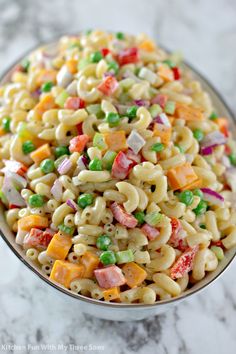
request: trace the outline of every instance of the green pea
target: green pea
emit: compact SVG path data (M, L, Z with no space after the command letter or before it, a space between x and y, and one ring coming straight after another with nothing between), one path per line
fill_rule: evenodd
M30 65L30 61L26 58L22 60L21 65L21 66L25 72L28 72Z
M136 106L132 106L127 109L127 114L128 118L132 119L136 118L138 107Z
M140 211L141 212L136 212L134 215L134 216L138 221L139 224L143 224L145 221L145 213Z
M72 236L74 234L75 228L76 227L70 227L63 224L60 224L58 227L58 229L64 233L65 233Z
M46 159L42 161L40 165L41 170L42 172L48 174L46 173L50 173L54 171L55 165L53 160L50 159Z
M80 195L78 198L77 203L79 206L79 207L83 209L88 206L92 204L94 199L92 194L87 193Z
M214 120L218 118L218 115L214 112L213 111L209 117L209 119Z
M178 196L178 197L180 201L181 202L188 206L192 204L193 202L194 197L192 191L188 190L181 192Z
M106 120L109 125L109 127L115 127L119 125L120 123L120 117L118 113L110 112L106 114Z
M59 146L55 148L55 154L56 158L58 158L64 155L70 155L70 153L68 147L64 146Z
M203 192L199 189L195 189L194 191L193 189L193 194L196 196L201 197L199 198L203 199Z
M194 210L193 208L193 211L197 216L202 215L207 211L207 203L203 200L201 200L198 205Z
M196 129L193 131L193 135L195 139L199 142L203 140L204 136L204 134L202 130L200 129Z
M103 252L102 252L100 256L100 260L104 265L115 264L116 262L116 257L113 251L105 251Z
M42 207L45 203L45 199L43 195L38 194L34 194L30 196L28 202L29 202L29 206L33 208Z
M167 59L162 62L166 64L171 68L177 67L176 66L176 65L172 60L168 59Z
M92 171L102 171L102 162L99 158L95 157L94 159L90 161L89 165L89 169Z
M99 249L100 249L104 251L107 251L108 248L111 243L111 238L109 236L105 235L101 235L97 238L96 245Z
M200 227L200 228L205 229L206 229L206 225L205 224L201 224Z
M184 151L183 147L177 144L174 145L179 149L180 153L184 153Z
M228 155L228 157L230 161L230 163L234 166L236 166L236 154L234 153L230 153L232 154Z
M35 150L36 148L33 142L29 140L30 141L25 141L22 145L22 150L24 154L28 154Z
M119 66L117 62L113 61L112 61L108 63L108 72L114 72L115 75L117 75L119 70Z
M164 145L161 143L156 143L151 146L151 150L156 152L160 152L164 150Z
M2 121L2 127L5 132L10 132L10 127L11 119L8 117L4 117Z
M125 37L123 33L121 32L117 32L116 34L116 38L119 40L124 40Z
M91 62L96 63L98 63L103 57L102 53L99 51L97 51L93 53L90 55L90 58Z
M50 81L46 82L42 85L41 90L43 92L50 92L54 84Z

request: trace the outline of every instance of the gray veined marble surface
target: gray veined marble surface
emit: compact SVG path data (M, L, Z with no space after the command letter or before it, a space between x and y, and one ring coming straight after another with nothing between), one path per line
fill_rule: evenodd
M52 292L13 255L4 243L0 240L0 352L29 353L54 352L92 352L110 354L136 353L141 354L236 354L236 283L235 279L236 263L231 266L219 280L203 292L163 315L136 323L118 323L100 320L78 312L68 305L65 298L58 296L57 292ZM187 60L202 72L220 91L236 114L236 0L118 0L40 0L0 0L0 71L2 71L24 52L41 41L49 40L61 33L72 32L83 29L99 27L114 30L128 31L132 33L145 32L151 35L158 41L173 50L181 48Z

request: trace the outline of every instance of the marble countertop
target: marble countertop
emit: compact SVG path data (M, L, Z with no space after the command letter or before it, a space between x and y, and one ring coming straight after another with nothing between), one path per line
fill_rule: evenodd
M228 269L220 279L202 293L182 303L177 307L160 316L138 322L123 323L104 321L76 312L65 303L65 299L52 292L12 254L3 241L0 239L0 353L10 352L19 353L66 352L92 352L108 354L136 353L180 354L235 354L236 350L236 284L235 280L236 262ZM181 48L186 59L202 72L220 91L236 114L236 78L235 74L236 52L236 2L232 0L217 0L217 6L214 0L165 0L118 0L88 0L84 1L46 0L37 1L25 0L0 0L0 71L4 70L19 56L27 50L40 42L48 40L62 33L97 27L106 29L127 31L132 33L145 32L153 36L157 41L174 50Z

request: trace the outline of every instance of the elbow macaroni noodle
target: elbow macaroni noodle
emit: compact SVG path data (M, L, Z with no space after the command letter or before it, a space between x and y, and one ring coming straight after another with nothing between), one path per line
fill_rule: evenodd
M236 246L235 160L233 155L236 145L229 132L227 119L212 113L213 109L209 96L191 76L174 55L168 55L144 35L136 36L122 35L118 41L114 35L101 31L92 31L91 33L64 37L57 44L55 53L45 60L41 53L48 48L41 48L32 53L12 74L10 81L0 88L0 199L5 209L6 222L16 235L16 243L25 250L26 257L32 262L36 262L46 276L75 293L103 301L150 304L178 296L215 269L224 256L224 252Z

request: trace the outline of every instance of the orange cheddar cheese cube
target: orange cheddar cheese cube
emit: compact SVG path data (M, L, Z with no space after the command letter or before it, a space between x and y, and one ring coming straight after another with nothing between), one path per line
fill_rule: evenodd
M165 82L169 82L174 81L174 74L172 70L167 66L165 65L161 65L158 69L158 74Z
M77 71L78 61L74 59L71 59L67 61L66 64L67 67L71 74L75 74Z
M201 109L191 107L184 104L177 103L175 113L176 117L179 118L183 119L187 121L200 121L204 119L204 117L203 113Z
M118 287L112 287L114 288L110 288L103 291L104 299L106 301L118 300L120 297L120 288Z
M173 190L183 189L185 187L190 185L197 180L198 180L198 177L194 171L190 163L186 162L186 163L175 167L168 170L167 174L168 180L168 182L170 186Z
M160 137L161 142L166 145L168 145L171 139L172 129L171 127L166 126L163 124L156 123L154 126L154 128L153 135L159 137Z
M94 273L93 273L96 268L97 268L100 261L99 262L99 257L91 252L89 252L87 251L81 258L80 263L84 266L85 270L84 278L90 278L94 277Z
M65 259L72 245L72 242L71 237L60 232L59 232L55 234L50 242L46 251L47 255L51 257L56 259L63 260Z
M219 118L214 119L214 124L215 122L218 126L221 133L225 135L225 137L228 137L229 135L229 123L228 119L221 117L217 117Z
M45 83L47 82L51 82L56 83L56 81L57 71L52 69L41 69L39 73L37 78L37 82L38 86L40 86Z
M122 150L126 150L127 148L126 138L125 131L121 130L122 131L117 131L106 133L103 134L105 139L105 143L107 144L109 150L115 151L117 152Z
M202 186L202 180L199 178L197 179L191 183L187 185L182 188L181 187L181 191L187 190L191 190L197 188L201 188Z
M18 220L18 228L25 231L29 231L33 228L39 228L37 229L47 228L48 226L48 218L46 217L41 216L37 215L28 215L30 216L26 216Z
M145 280L147 276L147 272L142 268L134 262L129 262L124 265L122 269L126 280L127 285L131 288L135 287L139 285Z
M84 267L81 265L76 264L61 260L56 260L53 266L50 276L50 280L52 280L62 285L67 288L70 288L70 283L74 280L78 278L82 278L84 273Z
M54 97L52 95L48 94L44 96L39 103L35 106L34 110L36 114L36 116L40 119L42 117L43 113L55 107L56 106Z
M49 145L50 144L44 144L31 153L30 156L34 162L38 164L39 163L43 160L51 156L51 151Z
M142 42L138 45L139 49L149 52L150 52L154 51L156 47L155 46L154 42L150 40L146 40Z

